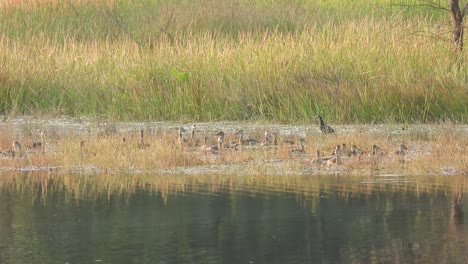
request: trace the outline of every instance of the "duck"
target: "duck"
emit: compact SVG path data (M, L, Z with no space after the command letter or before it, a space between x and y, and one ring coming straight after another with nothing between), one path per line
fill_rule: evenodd
M370 153L372 155L377 155L381 156L385 154L385 151L381 148L374 144Z
M196 126L194 123L191 127L190 141L194 142L195 140L195 136Z
M267 131L269 130L265 130L264 135L264 140L262 141L262 145L264 146L268 146L274 143L273 142L271 139L272 135Z
M80 156L82 160L84 157L84 152L85 142L86 141L82 140L80 142Z
M208 138L206 135L204 139L204 143L200 148L200 150L206 153L207 152L216 153L222 150L223 148L224 136L225 136L224 132L221 131L214 135L217 136L217 145L208 145L207 140L208 142Z
M22 146L19 141L15 140L12 144L12 150L16 152L19 151L17 152L21 152L22 148Z
M191 126L190 137L188 141L189 142L191 147L199 147L201 144L200 139L197 139L196 136L196 125L194 124Z
M221 151L223 147L224 140L225 134L223 131L221 131L214 135L217 136L217 143L218 143L217 147L218 151Z
M239 135L239 145L254 145L258 143L260 142L258 140L249 138L250 139L244 139L244 131L242 130L240 130L234 134Z
M334 149L330 155L332 156L334 155L341 154L341 146L338 144L335 149Z
M326 160L326 165L330 166L336 164L341 164L341 153L339 153Z
M238 142L234 141L230 141L232 142L228 142L223 145L223 148L227 149L231 149L238 150L238 146L239 146Z
M404 151L410 150L405 146L407 145L402 144L398 147L400 148L394 152L394 153L399 156L403 156L407 153Z
M12 158L15 158L18 154L18 156L22 156L22 146L20 142L16 140L11 144L11 149L6 150L8 151L2 152L3 155L8 156Z
M142 128L140 131L140 140L139 147L141 148L145 148L150 146L150 144L144 143L144 131Z
M341 153L339 152L333 155L322 157L321 158L320 152L318 149L316 152L316 157L314 160L315 163L330 165L335 164L340 164L341 162Z
M204 143L200 148L201 151L205 152L212 151L212 152L214 151L218 151L218 145L208 145L208 138L206 135L204 138Z
M351 148L351 154L353 155L357 155L359 156L363 154L361 153L363 153L361 149L356 146L358 145L353 144Z
M41 141L37 142L33 142L31 146L31 149L37 150L39 149L43 152L41 153L45 153L45 132L43 131L40 132L40 137Z
M320 123L319 127L321 132L324 134L334 133L335 132L334 129L324 123L323 119L321 115L316 116L319 118Z
M350 157L354 155L351 147L351 150L348 150L347 145L348 144L343 143L342 145L342 149L341 150L342 154L348 157Z
M305 144L307 143L306 139L302 138L300 140L300 147L301 147L300 149L296 149L292 150L292 152L297 154L306 153L305 148Z
M274 146L278 145L278 138L279 136L277 132L273 132L269 134L271 135L270 136L271 144L276 145Z
M187 132L185 131L187 130L182 127L179 127L178 132L178 140L179 144L183 144L184 143L188 141L183 137L183 133Z

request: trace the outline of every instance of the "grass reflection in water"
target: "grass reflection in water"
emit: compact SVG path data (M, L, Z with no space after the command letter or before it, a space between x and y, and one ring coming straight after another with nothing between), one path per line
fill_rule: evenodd
M79 175L75 174L63 175L45 172L24 171L26 172L7 172L3 173L0 186L3 190L21 190L26 189L41 190L41 198L46 198L48 192L61 191L66 191L71 194L77 199L88 199L99 196L108 195L126 195L134 193L138 189L143 189L160 195L165 199L172 194L185 193L196 193L203 189L215 193L220 190L235 191L247 193L254 195L258 193L265 194L278 192L289 193L306 198L317 198L323 193L336 192L339 197L359 196L364 197L371 196L373 192L390 191L397 193L405 192L426 193L453 191L459 193L466 193L465 177L441 177L392 175L368 176L340 175L305 176L263 175L191 175L176 175L170 174L164 175L142 174L118 175Z
M10 254L18 254L22 250L33 250L56 247L60 251L54 253L49 249L32 255L48 262L78 260L101 260L111 263L127 263L133 259L141 263L165 262L171 259L179 262L234 263L253 261L257 263L299 263L319 261L340 262L395 262L398 258L405 262L424 261L429 263L433 260L459 262L465 257L461 246L466 245L463 214L463 196L467 190L464 177L415 177L392 175L372 177L362 176L326 176L172 175L79 175L75 174L63 175L46 172L4 172L0 181L0 203L3 214L0 218L0 231L6 239L0 245L0 260L7 261ZM25 261L32 260L25 255L21 259Z

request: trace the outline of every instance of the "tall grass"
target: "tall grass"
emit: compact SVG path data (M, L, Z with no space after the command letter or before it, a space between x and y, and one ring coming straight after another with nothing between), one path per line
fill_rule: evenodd
M448 42L410 34L441 23L431 14L400 15L398 9L389 8L385 0L372 5L365 1L238 1L175 1L167 2L117 0L113 1L42 1L5 2L1 7L0 38L0 114L45 114L96 115L125 120L263 120L279 122L308 122L313 115L322 114L336 123L369 122L430 122L444 120L466 122L468 114L468 72L466 68L466 53L456 55Z

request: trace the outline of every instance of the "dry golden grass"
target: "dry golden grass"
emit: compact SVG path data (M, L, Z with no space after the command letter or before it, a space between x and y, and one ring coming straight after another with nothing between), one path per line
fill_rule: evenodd
M71 1L53 0L2 0L0 3L0 8L20 8L24 10L32 10L46 5L54 7L58 9L60 5L79 5L100 4L106 4L110 6L116 2L113 0L75 0Z
M306 174L342 173L347 174L364 174L395 173L409 175L468 175L468 159L467 155L468 137L463 130L457 128L452 124L411 129L394 134L383 130L377 133L366 131L359 131L321 135L314 131L304 134L307 141L305 148L306 153L296 154L291 151L299 148L299 136L290 136L280 137L277 145L238 146L237 149L223 149L219 151L204 151L200 150L201 140L205 135L209 136L209 144L216 145L216 139L212 133L199 134L192 143L187 137L187 142L179 143L175 130L145 132L143 146L140 141L139 131L120 133L114 132L90 133L85 136L60 134L49 130L44 154L40 149L30 149L35 137L24 131L25 137L6 133L0 141L0 146L4 154L0 161L0 167L9 168L43 167L54 168L64 171L105 174L174 173L208 174L214 172L239 175ZM362 155L350 155L343 153L338 163L328 162L317 162L316 155L317 150L322 156L330 156L336 146L346 144L348 152L355 143L363 152ZM12 140L21 140L23 148L21 153L17 152L15 157L10 156ZM263 136L263 129L254 129L248 136L259 139ZM405 144L409 149L404 156L395 154L401 144ZM384 150L378 155L371 155L372 145L377 145ZM225 142L237 141L235 133L226 133ZM294 139L297 143L293 146L282 143L283 138Z

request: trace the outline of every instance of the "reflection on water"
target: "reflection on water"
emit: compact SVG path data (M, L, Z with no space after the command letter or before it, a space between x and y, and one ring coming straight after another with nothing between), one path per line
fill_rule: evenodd
M433 179L403 179L399 181L375 181L353 177L255 177L191 176L159 175L115 177L70 175L66 176L17 174L1 176L0 184L0 263L415 263L466 263L468 254L467 234L464 219L464 179L455 178L447 180Z

